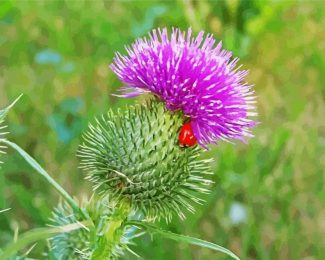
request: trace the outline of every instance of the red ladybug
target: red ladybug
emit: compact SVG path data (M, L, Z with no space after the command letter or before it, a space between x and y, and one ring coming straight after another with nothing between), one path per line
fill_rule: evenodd
M190 122L183 124L180 130L178 140L179 138L179 145L182 147L189 147L194 146L197 142L197 140L194 135L192 127Z

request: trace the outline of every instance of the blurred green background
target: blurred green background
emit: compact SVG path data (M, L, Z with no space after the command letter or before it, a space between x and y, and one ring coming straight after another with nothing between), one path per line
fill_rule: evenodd
M199 237L227 247L245 259L325 259L325 117L325 3L321 1L242 1L238 0L204 1L40 1L0 1L0 107L4 107L20 94L25 94L8 117L11 138L31 154L70 192L80 199L90 193L92 187L83 179L84 175L78 168L78 161L75 155L82 133L93 118L109 110L135 103L134 99L118 99L109 95L122 85L108 68L115 51L124 51L124 45L132 42L136 37L143 36L152 28L177 26L185 29L190 25L196 32L202 29L212 33L240 58L245 68L250 70L248 81L254 84L258 99L259 125L254 131L256 136L248 145L221 143L208 153L215 158L213 179L215 183L211 194L207 196L205 205L197 207L197 213L182 221L176 219L170 224L160 223L164 227L176 232ZM60 201L58 194L26 165L18 155L9 150L8 155L4 157L5 165L0 174L0 209L11 208L8 212L0 213L0 247L12 240L16 233L47 224L51 209ZM161 238L146 236L137 240L138 246L132 248L145 259L228 259L209 250L174 243ZM39 242L28 256L43 260L42 251L46 242Z

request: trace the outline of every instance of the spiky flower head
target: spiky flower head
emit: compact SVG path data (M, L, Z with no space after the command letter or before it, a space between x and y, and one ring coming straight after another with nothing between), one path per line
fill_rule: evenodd
M205 146L210 143L214 143L221 139L225 140L236 139L244 141L246 137L252 137L250 130L256 123L248 117L255 115L254 96L250 86L244 80L248 72L237 66L238 58L232 58L232 53L222 49L222 42L217 44L213 36L209 34L205 36L202 31L196 37L192 37L191 28L186 32L174 28L169 38L167 29L158 29L151 32L148 38L137 39L130 47L126 47L127 55L116 54L111 68L126 85L122 90L124 97L136 96L144 92L152 92L165 102L166 106L169 110L181 110L185 116L189 117L194 134L199 144Z
M100 119L94 126L90 126L89 130L84 137L84 143L81 147L79 153L81 159L81 165L88 173L89 179L93 182L95 187L116 201L125 200L129 202L133 210L142 212L147 219L154 219L162 217L169 221L174 212L184 219L183 209L194 211L193 202L201 202L196 194L207 191L205 187L211 182L205 176L209 171L208 161L198 159L201 147L181 148L178 144L178 132L183 120L181 113L173 113L167 110L162 102L152 100L146 104L133 106L124 112L115 114L111 111Z

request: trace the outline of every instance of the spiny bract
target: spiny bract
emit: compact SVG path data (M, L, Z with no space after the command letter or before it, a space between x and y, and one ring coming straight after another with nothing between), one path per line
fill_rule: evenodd
M94 183L94 187L100 189L104 194L108 194L116 200L126 199L130 204L133 210L141 210L147 219L164 218L169 221L173 213L177 213L180 217L184 219L183 209L185 208L192 212L194 211L192 203L202 201L197 196L198 192L207 192L205 186L210 183L206 175L209 171L209 160L197 160L202 149L198 147L190 148L183 148L178 145L178 132L185 118L180 112L171 112L166 109L164 104L155 100L151 100L146 105L139 105L130 108L124 113L119 112L115 114L111 111L96 122L96 125L91 125L88 132L84 136L84 143L78 152L81 159L81 167L88 171L88 177Z

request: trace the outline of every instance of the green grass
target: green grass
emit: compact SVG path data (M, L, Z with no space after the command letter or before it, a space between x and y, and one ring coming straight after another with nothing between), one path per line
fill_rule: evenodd
M114 1L48 1L2 1L0 6L0 103L2 108L23 92L23 96L8 117L11 138L38 160L59 183L80 199L90 193L91 187L84 180L84 175L78 168L78 161L75 155L82 133L95 116L105 113L109 108L123 107L136 101L127 99L117 99L111 96L121 84L108 68L115 51L123 51L123 45L128 44L154 27L161 26L186 28L191 25L195 31L202 29L212 33L237 55L241 57L245 68L250 69L249 82L254 84L258 99L259 125L253 133L257 136L246 145L222 143L208 153L215 158L214 187L205 205L197 207L197 214L188 216L186 221L175 220L172 224L161 226L177 233L186 234L214 242L230 249L245 259L323 259L325 255L325 208L324 170L325 166L325 101L324 73L325 67L325 6L320 2L299 2L285 1L275 4L259 1L204 1L190 2L144 1L140 2ZM51 209L60 200L58 194L49 188L18 155L9 150L8 156L3 157L5 164L0 173L0 209L12 208L0 214L0 247L13 239L15 233L47 225ZM133 249L146 259L223 259L223 255L218 255L209 250L174 243L155 236L153 241L148 235L137 240L138 246ZM236 224L231 223L229 212L234 203L239 203L245 208L247 216L246 221ZM38 243L28 256L40 259L45 241Z

